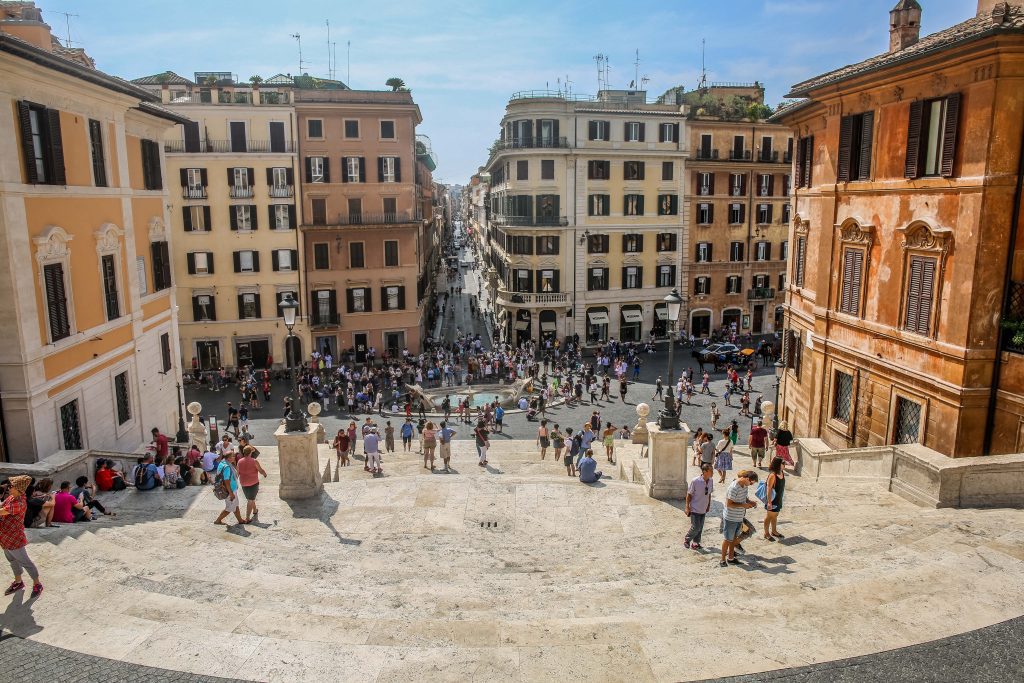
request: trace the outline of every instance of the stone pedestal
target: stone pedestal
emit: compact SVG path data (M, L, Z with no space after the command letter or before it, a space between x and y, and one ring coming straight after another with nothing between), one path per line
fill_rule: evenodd
M689 428L685 423L680 430L662 430L656 421L647 423L651 481L648 486L648 492L651 497L662 500L673 499L684 499L688 488L687 473L688 447L690 443L691 433Z
M274 436L277 441L280 473L279 497L284 500L305 499L319 496L323 488L319 468L317 438L319 425L309 424L305 432L286 432L283 425L276 430Z

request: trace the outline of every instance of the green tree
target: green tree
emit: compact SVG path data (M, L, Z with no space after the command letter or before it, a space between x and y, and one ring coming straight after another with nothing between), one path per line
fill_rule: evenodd
M385 85L392 88L392 91L398 92L396 91L407 90L406 85L403 79L396 77L391 77L386 81Z
M254 75L249 77L248 81L249 80L253 87L258 87L263 81L262 77L258 75Z

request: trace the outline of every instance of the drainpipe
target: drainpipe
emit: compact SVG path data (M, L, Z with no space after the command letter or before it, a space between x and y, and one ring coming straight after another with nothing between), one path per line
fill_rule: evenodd
M0 439L3 439L0 443L0 455L2 455L0 462L9 462L9 448L6 429L6 422L3 409L2 400L0 398Z
M1004 287L1000 317L1006 312L1009 303L1015 247L1016 247L1024 186L1024 127L1022 127L1018 157L1018 165L1017 178L1011 217L1011 228L1007 252L1004 267ZM1004 334L1000 330L996 338L996 353L984 434L983 454L987 455L991 452L996 410L996 404L1002 368L1002 362L1001 358L1004 346Z

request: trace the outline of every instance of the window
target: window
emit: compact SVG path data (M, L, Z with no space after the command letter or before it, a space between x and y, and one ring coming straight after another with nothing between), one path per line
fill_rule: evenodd
M706 295L710 294L711 285L711 281L710 277L697 277L694 281L694 293L698 295Z
M510 243L510 250L512 254L521 255L531 255L534 253L533 248L533 236L512 235L507 237Z
M344 137L347 139L355 139L359 138L359 120L344 120Z
M742 280L741 276L732 275L726 278L726 294L740 294L742 287Z
M380 120L380 139L393 139L396 137L395 132L395 122L390 120Z
M405 307L405 299L404 286L387 286L381 288L382 292L382 310L388 311L393 310L403 310Z
M772 196L774 189L774 176L771 174L760 174L758 178L758 196Z
M360 198L350 198L347 200L348 210L348 219L351 224L360 224L362 221L362 203Z
M783 174L783 190L782 195L788 197L791 193L791 174Z
M369 288L351 288L347 290L348 300L348 313L371 312L372 310L371 292Z
M278 204L280 205L270 205L269 210L271 218L271 225L272 229L281 230L287 230L293 228L292 213L292 205Z
M795 167L796 178L795 181L797 187L811 187L812 181L812 175L814 144L814 136L808 136L798 139L797 150L797 157Z
M277 167L268 169L268 184L271 197L290 197L292 194L292 187L294 183L294 178L292 169L287 167Z
M199 322L216 321L215 301L211 295L195 295L193 298L193 320Z
M624 138L626 142L643 142L644 140L645 124L641 122L627 122L625 125L625 133Z
M589 121L588 130L588 139L592 141L598 140L603 141L610 141L610 121Z
M137 277L139 284L139 291L140 295L144 296L149 293L148 286L148 281L146 265L146 260L144 256L136 256L136 267Z
M259 272L259 256L258 252L251 250L234 251L234 272L239 273L255 273Z
M806 248L806 237L801 236L797 238L797 245L796 262L794 266L794 284L799 287L804 286L805 280Z
M21 140L26 166L26 183L31 184L66 185L59 111L46 109L40 105L22 101L18 103L18 109L21 132Z
M43 272L46 297L47 312L49 323L51 343L69 337L71 333L63 263L51 263L43 266Z
M781 271L778 275L778 289L780 292L786 289L786 273Z
M744 246L743 242L737 241L732 241L730 245L729 262L743 262Z
M556 146L558 135L558 121L551 119L542 119L537 121L536 137L535 142L536 146L548 148Z
M897 397L894 424L894 442L898 444L910 444L919 442L920 427L922 408L921 404L902 397Z
M698 204L697 221L699 225L709 225L713 223L713 205L709 203Z
M840 133L838 159L838 181L843 182L865 180L870 179L874 112L865 112L860 114L842 117L840 123Z
M552 269L543 269L538 271L537 275L538 283L537 292L550 293L559 291L559 272Z
M755 246L755 261L767 261L771 259L771 243L766 241L758 241Z
M712 244L707 242L699 242L696 246L696 261L704 263L712 261Z
M102 125L99 121L90 119L88 124L94 185L97 187L106 187L107 185L103 144Z
M518 160L516 163L516 180L528 180L528 168L529 164L528 160Z
M345 182L356 183L365 181L364 160L362 157L347 157L343 159L343 163L345 170Z
M251 230L255 230L257 226L255 207L250 205L234 205L229 208L230 228L235 231L239 230L244 231Z
M399 266L399 242L396 240L384 240L384 265L387 267L395 267Z
M773 157L773 142L771 136L762 136L762 139L759 157L760 161L765 162L771 162L777 158L777 156Z
M953 175L953 163L956 149L960 103L961 97L958 92L941 98L911 103L904 177L911 178L922 176L938 176L949 177Z
M938 261L934 258L914 255L909 258L909 271L907 284L904 323L904 330L927 336L931 335L932 310L935 297L935 275Z
M379 157L379 182L386 183L390 183L401 182L399 170L399 157L387 156L385 157Z
M329 257L329 245L326 243L314 243L313 248L314 270L326 270L330 268Z
M622 251L625 253L638 253L643 251L643 235L639 234L624 234L622 237Z
M536 247L537 255L557 255L559 252L559 236L538 236L536 239Z
M186 199L203 199L207 197L206 187L207 185L207 176L206 169L202 168L188 168L180 170L180 177L183 188L183 197Z
M327 221L326 202L326 198L311 198L311 205L312 223L315 225L325 225Z
M850 315L859 316L860 312L864 254L860 249L848 248L843 251L842 266L842 281L840 293L839 311Z
M609 252L609 235L591 235L587 238L588 244L588 253L592 254Z
M83 447L78 402L76 398L60 407L61 432L62 434L63 448L67 450L81 450Z
M272 251L272 267L275 272L282 271L286 272L293 271L297 268L297 251L288 249L278 249Z
M679 123L661 123L659 126L659 142L668 142L673 143L678 141L678 137Z
M663 265L658 266L657 283L657 287L674 287L676 283L676 267L672 265Z
M515 269L513 272L513 291L527 293L533 291L532 282L532 274L530 270L526 269Z
M662 181L669 181L673 180L674 174L674 162L670 161L663 161L662 164Z
M740 135L734 136L734 140L731 155L731 159L744 159L746 154L745 149L745 136Z
M789 251L788 244L788 240L783 240L780 245L780 260L785 261L788 259Z
M162 372L166 374L172 369L172 361L170 339L170 333L162 333L160 337Z
M554 160L541 160L541 180L554 180L555 176L555 165Z
M645 176L645 163L641 161L625 161L623 165L624 173L624 180L643 180Z
M259 295L255 293L243 293L238 295L239 319L258 319L261 315L259 303Z
M397 199L393 197L382 198L382 204L385 216L385 221L389 222L393 222L397 221Z
M769 224L772 222L773 214L773 205L769 204L759 204L757 208L757 222L760 224Z
M604 160L592 160L588 162L588 179L597 180L605 180L609 179L610 171L610 161Z
M791 210L791 206L788 202L783 204L781 213L780 222L784 224L788 224L790 220Z
M365 268L364 248L364 244L361 242L349 242L350 268Z
M658 195L658 216L677 215L678 199L677 195L671 194Z
M609 268L593 267L588 270L588 291L609 290Z
M538 195L536 199L537 212L536 221L538 225L554 225L559 223L560 215L559 213L560 195Z
M168 245L169 244L165 241L151 243L151 251L153 275L154 292L169 288L172 284L171 269Z
M143 171L143 185L146 190L163 190L160 152L160 146L158 142L152 140L144 139L141 142L142 169Z
M714 195L714 174L707 172L701 172L697 174L697 191L699 195L706 196Z
M699 159L706 159L717 158L717 150L712 150L712 135L708 134L702 134L697 157Z
M676 233L659 233L657 236L657 252L675 251L677 248L677 237Z
M853 398L853 379L852 375L837 370L834 375L832 418L837 420L845 424L849 424L851 419Z
M323 138L323 121L318 119L309 119L307 122L307 138Z
M624 196L624 203L623 214L626 216L640 216L644 215L644 208L643 204L644 196L637 194L628 194Z
M316 290L313 292L315 303L313 314L313 324L338 324L338 316L336 312L336 292L333 290Z
M120 317L119 300L117 285L116 263L115 256L111 254L106 254L101 257L101 265L104 293L104 301L107 320L114 320Z
M627 266L622 268L622 289L638 289L642 288L642 267L636 266Z
M742 224L744 222L745 214L745 205L738 203L733 203L729 205L729 223L732 225Z
M766 274L759 274L753 276L753 287L756 289L766 289L770 287L770 277Z
M316 156L306 158L307 168L307 181L311 183L325 183L329 182L329 169L326 157Z
M746 173L733 173L730 177L730 194L733 196L744 196L746 193Z

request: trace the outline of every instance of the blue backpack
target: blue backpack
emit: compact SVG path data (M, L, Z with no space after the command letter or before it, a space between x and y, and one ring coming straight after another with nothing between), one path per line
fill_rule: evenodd
M767 480L760 482L755 492L755 497L763 503L766 507L770 507L767 499ZM776 496L776 492L774 488L772 490L772 504Z

